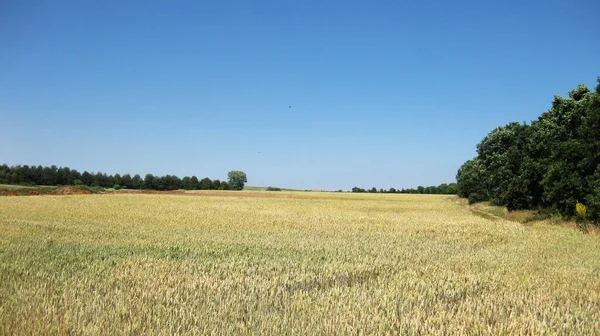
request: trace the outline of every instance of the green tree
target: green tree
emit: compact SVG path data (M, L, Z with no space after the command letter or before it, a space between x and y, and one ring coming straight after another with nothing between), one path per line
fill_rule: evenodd
M53 165L50 167L44 167L43 169L42 178L40 182L40 184L45 185L54 185L58 184L57 182L58 174L58 170L57 166Z
M119 186L123 184L121 175L117 173L117 174L114 175L112 179L113 183L113 185L119 185Z
M478 158L486 173L483 177L483 182L489 198L492 203L498 205L506 205L510 203L514 209L530 207L529 199L527 193L527 180L523 179L519 179L523 158L528 156L528 148L530 131L530 126L524 123L522 124L514 122L497 128L488 134L477 146Z
M188 190L192 190L191 185L191 180L189 176L184 176L181 181L181 186L182 184L183 189Z
M468 198L470 202L489 200L498 205L504 205L510 210L543 207L551 207L557 212L567 217L575 215L576 204L580 203L588 208L588 218L595 218L593 214L600 211L600 205L596 211L595 205L600 199L598 168L600 164L600 77L596 89L593 93L584 84L569 92L569 97L555 96L550 109L529 125L525 124L513 123L497 128L488 134L477 146L478 157L468 161L459 169L457 176L457 184L459 196Z
M94 178L92 174L86 171L84 171L81 176L81 179L85 185L90 186L93 184L94 180Z
M190 189L193 190L199 190L200 188L200 183L197 177L196 176L192 176L190 180Z
M0 184L8 184L10 183L11 171L10 167L8 165L4 164L1 166L0 167Z
M230 171L228 174L228 183L231 189L234 190L242 190L244 186L247 181L247 174L241 171Z
M121 184L123 188L131 189L133 188L132 183L132 178L130 174L124 174L121 178Z
M145 183L143 184L145 189L156 189L155 184L154 186L155 177L151 174L146 174L143 181Z
M132 179L131 184L131 188L134 189L141 189L144 183L144 181L139 174L135 174Z
M488 200L488 196L485 181L485 169L478 158L471 159L462 165L457 174L458 196L469 199L469 203L474 203Z
M210 190L212 185L212 181L208 177L204 177L199 183L199 189L202 190Z

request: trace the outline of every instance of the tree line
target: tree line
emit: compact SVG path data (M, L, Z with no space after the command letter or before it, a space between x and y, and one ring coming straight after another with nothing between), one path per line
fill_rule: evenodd
M582 217L596 222L600 222L600 77L593 93L584 84L569 92L567 98L556 95L549 110L541 114L538 119L530 123L513 122L493 130L477 144L477 156L462 165L457 173L458 195L467 198L470 203L485 201L491 201L494 205L506 206L508 210L531 209L548 209L567 218Z
M417 188L401 189L390 188L389 190L381 189L378 190L374 187L370 189L365 189L357 187L352 188L351 192L356 193L390 193L413 194L458 194L458 187L456 183L452 183L448 184L444 183L438 186L418 186Z
M54 165L48 167L23 165L9 166L4 164L0 166L0 184L39 185L83 185L106 188L125 189L142 189L168 191L181 189L192 190L242 190L247 180L246 174L240 171L232 171L228 173L228 181L212 180L207 177L199 179L195 176L180 178L174 175L156 176L152 174L146 174L143 178L138 174L133 175L129 174L119 174L109 175L100 172L92 173L85 171L81 173L68 167L58 167Z

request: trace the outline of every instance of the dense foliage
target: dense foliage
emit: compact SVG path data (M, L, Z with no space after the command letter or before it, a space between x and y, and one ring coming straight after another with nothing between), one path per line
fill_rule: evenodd
M351 191L354 193L392 193L415 194L458 194L458 187L456 183L452 183L448 184L444 183L438 186L418 186L417 188L401 189L390 188L389 190L381 189L378 190L374 187L370 189L365 189L357 187L353 187Z
M184 189L189 190L227 190L231 189L235 190L238 188L230 188L229 182L216 179L212 180L207 177L200 180L195 176L186 176L181 179L175 175L155 176L151 174L147 174L142 178L138 173L132 176L129 174L119 175L121 174L109 175L100 172L96 173L92 173L85 171L81 174L76 170L65 167L52 166L48 167L23 165L11 166L4 164L0 166L0 184L43 185L84 185L118 189L122 188L133 189L170 190Z
M506 206L510 210L544 208L549 208L566 217L575 216L577 203L587 208L586 217L596 222L600 221L600 76L595 91L591 92L584 84L569 92L569 98L555 96L551 108L530 124L513 122L497 128L488 134L477 146L477 157L466 162L458 171L457 178L459 195L469 199L470 203L482 201L490 201L496 205Z
M242 190L244 186L247 181L247 176L244 172L240 171L230 171L228 174L228 180L229 185L232 190Z

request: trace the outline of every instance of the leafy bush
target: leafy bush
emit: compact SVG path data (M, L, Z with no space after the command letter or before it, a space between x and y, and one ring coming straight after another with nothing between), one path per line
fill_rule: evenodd
M267 191L281 191L281 188L273 187L269 186L266 190Z

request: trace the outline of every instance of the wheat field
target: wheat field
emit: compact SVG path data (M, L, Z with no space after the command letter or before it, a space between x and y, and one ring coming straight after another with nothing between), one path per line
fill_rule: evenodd
M231 192L198 193L189 195L121 194L58 196L0 197L0 333L7 335L74 334L268 334L581 334L600 334L600 238L560 226L522 224L476 216L450 196L378 194Z

